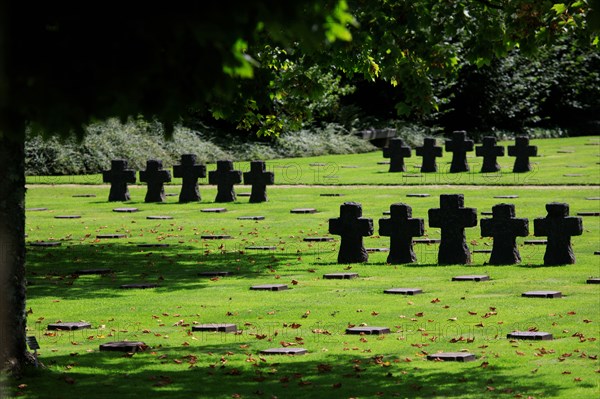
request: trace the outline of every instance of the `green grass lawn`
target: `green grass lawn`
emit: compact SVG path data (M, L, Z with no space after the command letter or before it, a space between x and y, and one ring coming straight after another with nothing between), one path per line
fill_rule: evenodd
M421 158L412 153L412 157L405 160L407 167L407 173L388 173L389 166L377 164L385 160L381 151L358 155L336 155L317 157L273 160L267 162L267 168L276 173L275 183L282 185L361 185L367 184L382 185L560 185L596 185L600 180L600 138L587 136L571 138L531 140L531 144L538 146L538 157L531 158L533 170L527 173L511 173L515 158L506 156L497 159L503 170L499 173L480 173L482 158L476 157L474 152L467 154L471 172L449 174L451 153L444 152L444 156L438 159L438 173L419 173ZM99 184L103 181L101 175L88 175L86 176L31 176L26 179L29 184ZM238 170L249 171L249 162L235 163ZM514 141L498 143L505 146L514 145ZM208 179L204 178L199 183L207 185ZM181 184L180 179L174 179L172 184ZM216 165L209 165L207 170L214 170Z
M131 205L141 210L130 215L111 212L122 203L107 203L108 188L88 185L54 186L29 186L26 208L47 207L47 211L27 213L27 241L58 240L63 244L55 248L27 247L29 331L41 343L40 360L48 367L12 384L12 394L28 398L126 397L163 398L319 398L435 397L470 398L597 398L600 387L599 339L600 294L598 285L585 284L588 277L600 275L600 218L584 217L584 235L572 238L577 261L573 266L543 267L544 246L526 246L518 239L523 262L514 266L487 266L488 254L474 254L472 265L436 266L437 245L416 245L417 264L394 266L385 264L386 253L372 253L367 264L336 265L338 242L306 243L302 238L327 235L328 218L337 217L342 201L362 202L364 215L377 221L392 203L405 202L413 206L413 217L427 218L427 210L439 206L439 194L464 193L466 206L485 212L500 201L515 203L517 216L531 219L546 216L545 204L552 201L569 202L572 213L600 210L600 201L585 199L600 196L598 168L581 169L593 173L578 187L487 187L467 186L393 187L389 186L269 187L269 203L249 204L244 196L225 206L229 212L219 214L201 213L200 209L214 207L215 187L202 186L202 203L180 205L170 196L166 204L143 204L145 187L133 186ZM360 169L339 168L339 184L394 183L380 164L381 153L293 160L305 171L309 163L339 161L339 165L359 165ZM555 154L563 146L589 152L586 158L561 157L563 164L595 164L599 146L583 146L590 138L536 141L544 150L540 165ZM118 340L141 340L150 346L148 351L130 356L97 350L100 344ZM464 363L426 361L426 353L467 350L477 356L476 362ZM505 338L510 331L530 329L553 333L555 341L512 341ZM191 327L197 323L236 323L239 334L191 333ZM363 337L343 334L349 324L362 325L391 327L393 334ZM93 329L55 333L46 330L47 324L58 321L90 321ZM286 345L305 347L310 353L304 356L261 356L259 350ZM466 231L470 249L491 248L492 240L480 237L479 226ZM520 293L531 290L560 290L565 296L559 299L522 298ZM250 285L283 282L291 287L287 292L250 292ZM420 287L425 294L413 296L384 295L382 290L395 287ZM451 282L451 277L464 274L490 274L491 282ZM107 267L115 272L106 276L74 276L74 270ZM567 169L540 167L540 180L549 184ZM352 280L323 280L324 272L358 272L359 278ZM134 282L158 283L158 289L122 290L119 285ZM198 271L229 270L236 275L213 279L198 277ZM376 234L365 239L365 247L389 247L389 240ZM295 215L288 211L298 207L317 207L317 214ZM123 233L128 237L114 240L95 239L101 233ZM230 240L201 240L202 234L229 234ZM138 243L170 243L168 248L139 248ZM240 221L237 216L264 215L264 221ZM276 246L274 251L246 250L246 246ZM174 220L146 220L147 215L171 215ZM426 221L426 237L439 238L439 229L429 228ZM431 198L407 198L407 193L429 193ZM55 215L82 215L81 219L54 219ZM520 198L505 200L492 197L514 193ZM344 197L321 197L320 193L342 193ZM95 198L74 198L73 194L97 194ZM177 193L179 188L171 185L166 192Z

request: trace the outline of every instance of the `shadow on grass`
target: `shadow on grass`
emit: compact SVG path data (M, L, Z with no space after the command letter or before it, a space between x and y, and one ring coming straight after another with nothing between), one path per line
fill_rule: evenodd
M548 380L523 370L520 375L510 368L494 365L492 360L485 368L480 360L472 363L428 362L416 359L412 362L405 362L403 357L392 355L367 357L363 355L311 354L297 357L261 356L255 352L250 353L239 349L239 345L221 345L199 347L175 348L155 348L128 358L117 352L95 352L76 355L47 356L43 360L51 369L32 371L16 384L27 384L26 393L29 398L47 398L50 392L61 393L55 397L72 398L80 397L95 398L115 397L122 398L161 398L166 396L170 398L233 398L263 397L267 398L376 397L482 397L494 390L494 394L554 397L560 396L562 387Z

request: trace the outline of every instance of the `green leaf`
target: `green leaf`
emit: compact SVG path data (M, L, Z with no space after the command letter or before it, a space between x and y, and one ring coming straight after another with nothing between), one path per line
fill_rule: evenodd
M552 6L551 9L555 11L557 15L563 14L568 8L564 3L557 3Z

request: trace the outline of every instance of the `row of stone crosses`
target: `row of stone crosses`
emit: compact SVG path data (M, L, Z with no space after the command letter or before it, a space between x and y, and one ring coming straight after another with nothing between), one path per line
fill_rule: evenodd
M440 195L440 208L428 209L429 226L442 229L438 255L438 264L442 265L470 263L471 255L466 242L465 228L477 226L477 208L464 208L464 196L460 194ZM582 217L569 216L569 205L565 203L546 203L547 217L534 219L534 235L548 237L544 257L544 265L562 265L575 263L575 257L571 245L571 236L581 235L583 231ZM529 236L529 222L527 218L515 218L515 205L502 203L492 207L492 218L481 219L481 237L493 237L493 246L489 263L493 265L506 265L519 263L521 259L515 238ZM411 263L417 260L413 247L413 238L424 235L424 219L412 218L412 208L403 202L390 205L390 218L379 219L379 235L391 237L387 264L400 264ZM368 254L363 244L363 237L373 235L373 219L362 217L362 205L355 202L345 202L340 207L340 218L329 219L329 233L342 236L338 257L338 263L362 263L368 261Z
M234 169L232 160L219 160L217 164L217 170L209 172L209 184L217 185L217 194L214 202L233 202L237 198L234 189L234 184L241 184L243 175L244 183L252 186L249 202L258 203L267 201L266 186L274 183L274 173L266 171L264 161L252 161L250 172L243 172ZM206 177L206 166L197 162L196 154L183 154L179 165L173 165L173 176L182 178L182 185L179 199L181 203L200 201L201 197L198 187L198 179ZM130 201L128 183L136 183L136 171L128 168L127 160L111 160L111 170L103 171L103 182L111 184L108 201ZM147 183L147 191L144 202L165 202L164 183L171 182L171 172L163 169L162 160L147 160L146 170L139 172L141 182Z
M453 153L450 170L451 173L465 172L470 171L466 156L466 152L472 152L474 148L474 141L466 139L466 131L454 131L450 140L445 141L445 151ZM530 156L537 156L537 146L529 146L529 138L525 136L517 136L515 140L515 146L508 146L508 155L516 157L512 173L521 173L531 171ZM483 157L481 173L491 173L500 171L500 166L497 161L497 157L504 156L504 147L497 145L496 137L484 137L482 145L475 148L476 156ZM394 138L390 140L389 146L383 149L383 158L390 158L390 165L389 172L402 172L406 171L404 159L411 157L411 148L405 144L401 138ZM436 138L425 138L423 146L415 148L417 156L422 156L421 173L437 172L436 158L441 157L443 152L441 147L436 145Z

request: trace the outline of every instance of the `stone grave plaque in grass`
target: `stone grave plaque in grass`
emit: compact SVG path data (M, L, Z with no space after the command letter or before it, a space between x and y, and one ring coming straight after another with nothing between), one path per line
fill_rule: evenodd
M576 151L570 150L558 150L557 153L561 153L568 154L574 153Z
M523 241L524 245L545 245L547 244L547 240L541 239L543 240L525 240Z
M206 177L206 166L202 164L197 164L197 158L195 154L182 154L180 159L180 165L173 165L173 175L178 178L182 178L182 185L179 197L179 203L186 203L200 201L201 197L198 186L198 179Z
M249 290L268 291L278 291L287 290L288 286L285 284L264 284L262 285L251 286Z
M410 193L406 194L406 197L411 197L420 198L429 197L432 195L425 193Z
M95 198L96 196L96 194L75 194L71 196L75 198Z
M481 237L493 237L493 246L490 258L488 263L494 265L506 265L520 263L521 259L516 241L516 237L525 237L529 235L529 223L527 218L515 218L515 206L512 204L497 204L492 207L493 218L485 218L481 220Z
M515 161L513 167L513 173L519 173L528 172L532 170L529 158L537 156L537 146L533 146L529 145L529 137L525 136L517 136L515 139L515 146L508 146L508 156L515 157Z
M345 333L352 335L362 335L360 334L369 335L379 335L392 333L388 327L366 326L361 326L359 327L351 327L346 329Z
M402 203L395 203L390 206L390 211L391 217L379 219L379 234L382 236L390 237L390 251L386 261L390 264L402 264L415 262L417 258L413 248L413 237L423 236L424 232L424 220L419 218L412 218L412 209L409 205Z
M383 211L382 214L385 215L389 215L392 213L389 211Z
M275 246L249 246L245 247L246 250L250 250L267 251L273 251L277 250L277 247Z
M327 197L338 197L343 196L346 194L336 193L321 193L320 196Z
M90 323L82 322L61 322L57 323L53 323L48 325L47 330L51 330L69 331L92 328Z
M62 245L62 242L52 241L35 241L37 242L33 242L29 243L30 246L39 247L57 247Z
M529 331L514 331L507 334L507 339L533 340L553 340L553 335L547 332Z
M302 348L295 348L289 347L285 348L281 347L283 348L273 348L262 350L261 349L260 354L267 355L290 355L294 356L303 355L307 354L308 352L306 349Z
M479 213L483 216L493 216L493 212L491 211L482 211Z
M240 197L250 197L251 195L252 194L247 192L243 192L241 193L237 193L237 196Z
M586 175L582 174L574 173L570 173L568 174L563 174L564 177L582 177Z
M80 275L104 275L113 273L113 269L103 268L97 268L95 269L84 269L76 270L73 274Z
M544 257L544 265L549 266L555 265L574 264L576 260L571 244L571 236L583 235L583 222L581 217L575 216L569 216L569 205L565 203L560 203L554 202L546 204L547 216L543 218L538 218L534 219L534 236L546 236L548 241Z
M600 278L588 278L586 281L587 284L600 284Z
M424 138L423 146L415 148L416 156L422 157L422 162L420 171L424 173L437 172L437 167L436 158L441 157L443 152L442 147L436 145L436 138Z
M165 196L168 197L174 197L179 195L176 193L165 193Z
M314 208L295 208L291 210L290 209L290 213L297 214L312 214L317 212L318 211Z
M266 170L266 166L264 161L258 160L256 161L251 161L249 172L244 172L243 175L244 184L248 184L251 185L251 194L249 199L249 203L259 203L268 201L267 192L267 185L271 185L274 184L274 173Z
M464 208L464 196L461 194L442 194L440 197L440 208L428 209L429 223L430 227L437 227L441 229L441 240L438 252L438 265L455 264L468 264L471 260L471 254L466 243L465 228L469 227L473 227L477 225L477 210L474 208Z
M497 157L504 156L504 147L497 145L497 141L495 137L491 136L487 136L483 138L483 142L481 146L477 146L475 150L476 156L483 157L483 162L481 170L481 173L490 173L497 172L501 170L500 166L497 161Z
M232 236L223 234L218 234L216 235L201 235L200 238L203 239L217 240L224 239L232 239Z
M125 289L145 289L154 288L158 287L158 284L152 283L135 283L131 284L125 284L120 286L120 288Z
M79 215L57 215L53 217L56 219L79 219L82 217Z
M403 138L396 138L389 139L389 143L388 147L383 148L383 158L390 158L390 165L389 172L403 172L407 169L405 167L404 158L411 157L411 148L405 144Z
M341 168L348 168L352 169L359 168L359 166L355 165L342 165Z
M203 277L224 277L232 275L233 273L229 271L205 271L207 272L202 272L198 273L198 276Z
M497 195L499 196L495 196L492 198L499 199L515 199L520 197L517 195Z
M368 261L368 254L364 246L363 241L363 236L369 236L373 234L373 223L372 219L362 217L362 207L360 203L352 202L345 202L340 207L340 217L329 219L329 234L341 235L341 242L337 260L339 264L352 263L359 263Z
M239 220L256 220L254 221L260 220L264 220L265 218L265 216L241 216L236 218Z
M600 197L586 197L588 198L584 198L587 200L600 200Z
M138 212L139 210L138 208L130 207L118 207L120 208L115 208L114 207L113 212L124 213L129 213Z
M450 140L446 140L445 145L445 151L453 153L450 170L450 173L466 172L469 171L469 166L467 160L466 153L474 150L474 144L473 140L468 140L465 131L454 131Z
M388 248L365 248L368 254L369 253L385 252L389 252L391 250Z
M600 251L596 251L595 250L594 255L600 255Z
M392 289L388 289L384 290L384 293L388 294L407 295L414 295L421 294L423 293L422 289L418 288L390 288Z
M487 275L464 275L460 276L456 276L452 278L452 281L472 281L476 282L485 281L489 281L490 277Z
M100 234L96 235L96 238L99 239L114 239L125 238L128 236L125 234L120 234L114 233L116 234Z
M328 164L324 163L309 163L309 166L316 167L320 167L325 166Z
M391 163L388 161L380 161L376 163L379 165L388 165Z
M242 172L238 170L234 170L233 162L230 160L219 160L217 163L217 170L209 172L209 184L217 185L217 194L215 200L216 203L231 202L235 201L236 197L234 185L242 183Z
M305 237L304 239L303 237L303 241L308 242L330 242L336 240L332 237Z
M137 244L137 247L144 248L165 248L170 246L170 244L162 243L140 243L142 244Z
M218 207L216 208L207 208L201 209L201 212L208 213L220 213L227 212L227 209L225 208Z
M237 332L237 326L234 324L218 324L203 324L192 326L192 331L197 332L223 332L227 333L232 332Z
M130 195L128 189L128 183L136 183L136 171L132 169L128 169L128 161L121 159L111 160L111 169L102 172L103 178L103 182L111 184L108 201L110 202L121 201L126 201L130 200Z
M475 361L476 359L475 355L467 352L441 352L439 353L431 354L427 355L427 360L434 361L445 361L466 362Z
M600 212L579 212L578 211L577 216L600 216Z
M441 239L414 239L413 242L415 244L432 244L441 243Z
M586 166L584 165L568 165L565 167L570 168L586 168Z
M35 208L28 208L25 210L29 212L42 211L46 211L49 209L47 208L41 207L37 207Z
M522 293L521 297L542 298L561 298L563 294L559 291L529 291L527 292Z
M111 342L103 344L99 346L100 351L114 351L132 353L145 351L148 347L144 342L138 341L118 341L116 342Z
M485 254L491 254L493 251L490 249L475 249L471 251L474 255L476 253Z
M165 197L164 184L171 181L171 172L163 169L162 160L151 160L147 160L146 166L146 170L139 172L140 181L147 183L147 192L145 198L145 203L165 202Z
M151 220L170 220L174 218L172 216L162 215L150 215L152 216L147 216L146 219Z
M325 279L353 279L358 277L358 273L330 273L328 274L324 274L323 277Z

